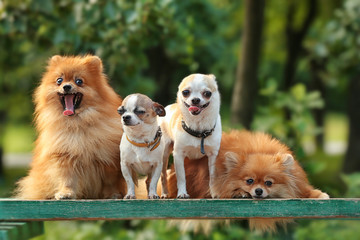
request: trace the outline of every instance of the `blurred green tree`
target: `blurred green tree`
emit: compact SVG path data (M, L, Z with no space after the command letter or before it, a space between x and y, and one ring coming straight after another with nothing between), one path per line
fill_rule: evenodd
M75 1L35 0L22 1L18 0L0 0L0 46L3 50L0 56L0 111L3 121L2 127L9 121L31 122L33 107L31 101L31 93L38 82L49 58L54 54L73 55L90 53L98 55L103 59L105 70L115 90L122 96L135 92L140 92L146 94L165 105L174 101L177 86L181 79L193 72L212 73L218 76L227 69L232 58L232 52L224 49L230 45L231 37L223 37L228 33L222 29L229 22L227 13L233 11L232 6L240 7L238 3L232 5L228 2L200 0L188 1L161 0L137 1L116 0L96 1L79 0ZM221 86L225 81L219 76ZM226 63L218 59L227 59Z
M328 22L325 27L319 34L319 39L316 43L309 46L312 56L312 60L323 65L321 74L323 82L334 89L335 87L338 94L342 89L342 98L347 97L347 109L349 117L350 126L348 147L344 163L344 172L351 172L360 171L360 150L359 146L360 142L360 115L358 108L360 101L360 69L359 64L360 56L359 52L360 42L360 2L356 0L346 0L341 8L335 11L335 18ZM338 97L333 95L328 98L332 98L330 103L341 101Z
M123 96L133 92L143 92L152 96L156 96L163 104L173 101L173 92L181 79L192 72L197 71L207 73L220 57L226 45L221 28L226 16L227 7L219 8L207 0L197 0L189 2L176 2L171 0L129 1L122 0L114 1L51 1L30 0L25 2L4 0L0 3L0 33L2 37L0 43L3 49L9 49L0 57L1 71L4 77L2 81L3 97L8 92L12 93L18 91L15 86L22 85L25 90L32 89L43 68L45 60L54 54L65 54L69 55L90 53L98 55L103 58L107 73L117 91ZM22 73L18 70L23 68Z

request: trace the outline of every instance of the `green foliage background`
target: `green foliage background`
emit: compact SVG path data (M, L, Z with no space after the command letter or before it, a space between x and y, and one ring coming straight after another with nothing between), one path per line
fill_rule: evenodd
M31 127L33 108L31 96L45 68L47 60L53 55L95 54L101 57L111 84L122 97L134 92L141 92L166 105L174 101L178 84L182 78L195 72L216 74L222 96L222 116L225 130L242 127L229 124L229 108L236 69L239 59L244 9L243 1L217 0L196 0L186 1L164 0L74 0L0 0L0 143L7 152L30 151L36 135ZM359 62L360 30L360 4L358 0L318 0L319 12L303 44L304 50L298 62L296 77L297 83L290 89L284 89L283 71L286 58L286 39L285 34L287 11L291 3L296 4L294 27L298 29L307 12L307 2L299 0L266 1L265 20L259 76L259 95L256 104L256 115L251 129L268 132L279 138L291 147L307 172L312 183L334 196L359 197L359 175L341 175L342 156L328 156L319 147L314 155L307 155L303 148L303 142L326 130L326 126L315 126L313 111L318 109L345 114L347 90L349 79L360 73ZM46 223L46 239L166 239L207 239L275 239L279 238L304 239L351 239L358 235L357 222L333 221L304 221L289 228L288 233L282 232L275 236L264 236L249 232L244 222L236 222L229 225L215 225L211 234L207 236L191 232L181 233L175 228L168 227L166 221L76 222ZM25 174L23 169L12 169L6 172L5 184L0 191L1 196L9 196L15 180ZM324 66L319 74L326 89L325 95L312 87L311 65L314 61ZM287 111L291 117L286 117Z
M144 92L151 96L157 93L159 96L165 94L159 90L167 89L172 91L168 98L164 98L165 101L173 101L172 93L176 90L177 83L185 76L193 72L209 72L216 65L218 69L222 69L231 62L236 65L235 59L228 59L226 64L218 60L228 51L222 27L224 23L230 20L227 14L230 7L218 7L204 0L186 1L156 0L142 1L128 1L124 0L112 1L65 1L29 0L31 1L3 1L3 6L0 13L2 16L0 25L1 43L2 49L8 49L1 56L1 65L4 76L3 89L12 90L20 86L25 90L31 90L41 74L47 59L54 54L74 55L92 53L100 56L104 61L106 72L117 91L123 96L133 92Z

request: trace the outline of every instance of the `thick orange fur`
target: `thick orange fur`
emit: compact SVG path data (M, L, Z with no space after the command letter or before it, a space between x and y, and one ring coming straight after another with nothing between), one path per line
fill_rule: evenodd
M250 177L255 180L254 186L260 186L269 194L268 198L329 198L327 194L313 188L309 183L307 179L306 174L296 160L289 161L283 156L289 156L291 152L288 147L265 133L253 133L246 131L236 131L234 130L229 133L223 133L220 150L216 161L214 189L214 193L221 198L228 198L251 197L252 188L246 181ZM209 179L207 157L195 161L186 159L185 166L187 189L191 198L210 198L208 183ZM290 221L286 219L250 219L250 228L262 231L276 231L276 224L285 224ZM173 168L169 175L168 185L170 198L175 198L177 193L176 184L176 176ZM265 186L264 181L269 180L270 178L273 183L271 187Z
M119 145L122 134L121 121L116 109L123 102L110 86L103 72L102 62L99 57L87 55L88 56L65 57L55 56L50 59L45 73L34 95L35 109L35 122L38 135L34 151L34 155L29 174L18 182L18 186L15 192L17 198L26 199L101 198L119 197L125 193L126 184L121 176L119 158ZM84 94L80 105L73 116L63 116L64 110L59 98L58 92L62 90L62 85L57 85L56 80L60 77L64 78L64 82L71 84L76 91ZM82 86L77 86L73 81L80 77L84 82Z

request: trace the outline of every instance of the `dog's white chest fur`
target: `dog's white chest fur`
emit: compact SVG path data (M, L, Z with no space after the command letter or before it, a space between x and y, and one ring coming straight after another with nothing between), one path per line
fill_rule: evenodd
M177 129L174 131L176 138L177 142L176 144L180 146L182 151L185 156L191 159L197 159L201 158L209 153L213 152L214 150L219 148L221 140L221 123L220 116L218 116L214 130L210 136L204 138L204 146L205 154L201 154L201 138L195 137L186 132L182 129Z
M152 171L154 167L156 167L162 160L162 153L164 150L164 144L160 144L157 148L150 152L150 148L145 147L141 147L135 146L128 141L125 134L123 134L120 146L121 159L128 167L132 169L136 172L140 174L145 175Z

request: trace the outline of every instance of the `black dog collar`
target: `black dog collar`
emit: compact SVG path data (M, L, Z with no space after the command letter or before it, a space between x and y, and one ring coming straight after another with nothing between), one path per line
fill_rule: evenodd
M182 120L182 128L189 134L195 137L200 138L201 138L201 146L200 144L201 149L201 153L204 154L205 154L204 145L204 139L209 136L211 135L214 130L216 126L216 122L214 126L211 130L206 130L202 132L196 131L192 129L187 126L184 120Z

